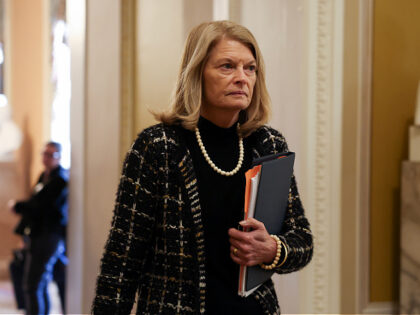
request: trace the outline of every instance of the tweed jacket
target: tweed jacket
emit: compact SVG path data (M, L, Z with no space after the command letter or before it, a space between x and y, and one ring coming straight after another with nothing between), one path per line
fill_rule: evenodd
M197 180L194 172L192 159L186 146L181 127L158 124L142 131L133 144L126 157L118 190L112 225L101 262L100 273L97 280L96 294L92 307L92 314L130 314L137 293L137 314L205 314L205 298L206 286L204 233ZM311 260L313 250L312 235L299 196L294 176L290 184L288 209L280 238L287 244L289 254L285 263L275 271L279 273L289 273L302 268ZM264 126L255 131L256 145L252 148L254 157L262 156L288 150L284 137L274 129ZM261 303L265 314L281 314L277 300L272 281L268 280L251 295Z

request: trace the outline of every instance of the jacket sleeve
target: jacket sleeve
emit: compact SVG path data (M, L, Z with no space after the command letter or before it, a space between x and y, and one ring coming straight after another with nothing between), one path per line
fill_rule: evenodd
M32 220L40 218L46 216L56 216L60 215L60 208L56 205L56 201L60 198L64 190L66 189L67 183L63 178L57 176L50 181L37 193L31 196L31 198L26 201L21 201L16 203L15 208L16 213L20 214L24 217Z
M275 270L279 273L288 273L299 270L309 263L313 254L313 239L308 220L305 216L304 211L297 188L295 177L292 176L289 192L288 208L286 213L280 238L287 247L287 256L285 262ZM285 259L285 251L283 248L280 263Z
M278 236L287 247L287 258L285 255L285 251L283 248L279 262L281 266L276 268L275 271L282 274L296 271L307 265L311 260L313 253L313 238L309 223L305 215L296 182L294 174L291 179L291 184L289 189L288 206L285 216L281 233ZM276 130L268 128L269 136L267 145L272 152L285 152L289 151L285 138Z
M100 271L97 280L96 292L92 307L92 314L130 314L147 255L150 249L150 242L154 232L156 195L156 185L155 180L157 172L153 149L153 144L143 132L136 140L127 154L123 167L123 170L118 189L111 227L101 262Z

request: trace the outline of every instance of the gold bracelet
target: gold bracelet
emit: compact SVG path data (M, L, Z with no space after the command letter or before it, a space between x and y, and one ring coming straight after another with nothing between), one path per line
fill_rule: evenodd
M279 267L281 266L285 263L288 256L288 252L286 244L282 241L280 239L280 241L283 246L285 252L285 256L282 262L277 266L275 267Z
M276 242L277 247L276 251L276 255L272 263L273 264L267 265L263 263L260 264L260 267L266 270L271 270L276 267L279 261L281 254L282 243L278 236L276 235L270 235ZM283 260L282 265L284 262ZM286 253L287 255L287 250Z

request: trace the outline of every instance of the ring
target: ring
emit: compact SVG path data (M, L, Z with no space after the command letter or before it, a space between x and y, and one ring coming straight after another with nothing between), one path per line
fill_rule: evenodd
M236 257L238 250L237 248L234 248L233 253Z

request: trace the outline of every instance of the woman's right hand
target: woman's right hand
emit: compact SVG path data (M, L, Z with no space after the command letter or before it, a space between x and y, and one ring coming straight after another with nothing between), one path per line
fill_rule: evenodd
M270 264L276 255L277 249L277 244L268 233L263 223L253 218L250 218L245 221L241 221L240 225L245 228L252 228L251 232L245 232L232 228L228 232L230 245L231 257L234 262L241 265L252 266L263 263Z

